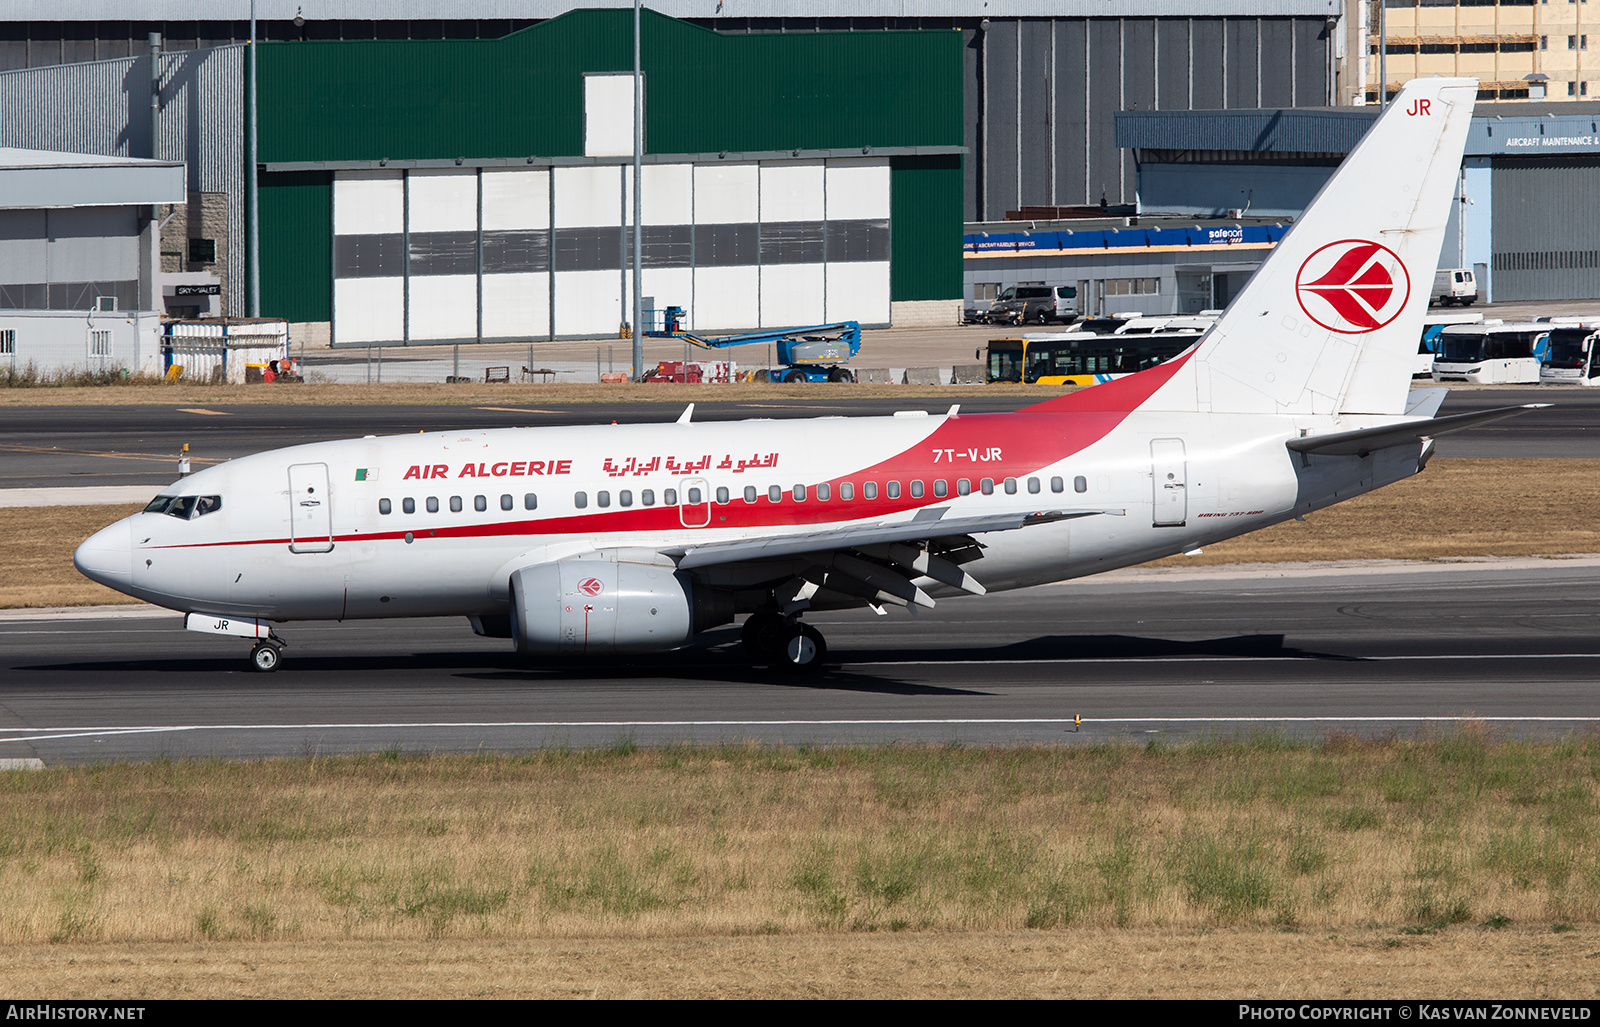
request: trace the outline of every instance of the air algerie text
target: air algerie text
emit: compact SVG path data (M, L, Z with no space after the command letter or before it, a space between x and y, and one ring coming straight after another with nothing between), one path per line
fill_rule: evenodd
M566 475L571 473L572 460L536 460L532 461L466 463L459 467L453 476L450 472L450 464L411 465L402 477L406 479L513 477L556 475Z

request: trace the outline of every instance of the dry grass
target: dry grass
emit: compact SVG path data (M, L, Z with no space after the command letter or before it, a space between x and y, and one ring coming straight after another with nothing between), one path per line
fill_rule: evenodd
M75 506L39 508L0 508L0 534L10 546L5 559L5 573L0 575L0 609L45 606L74 606L138 602L81 576L72 565L72 553L83 540L107 525L140 509L142 505Z
M526 756L365 756L261 762L176 762L0 774L0 941L6 948L47 943L365 942L751 938L920 932L1032 936L1047 944L1064 930L1174 932L1237 929L1365 936L1398 948L1432 937L1510 928L1561 932L1600 921L1600 740L1522 744L1469 730L1429 740L1293 744L1272 738L1144 748L1121 744L995 749L925 746L821 749L753 746L545 751Z
M1208 547L1201 557L1173 557L1154 566L1354 559L1437 559L1484 556L1555 556L1596 552L1591 513L1600 501L1600 472L1591 460L1434 460L1423 474L1313 515L1305 522L1289 522ZM133 601L82 578L71 565L71 551L88 535L137 507L53 507L49 511L0 509L0 534L16 543L6 577L0 579L0 608L79 605Z
M1597 931L1588 926L1556 935L1547 928L1470 929L1402 939L1376 928L1324 934L1239 929L869 934L810 933L779 936L711 936L689 940L624 938L418 941L247 941L163 944L75 943L11 946L0 955L0 990L16 995L95 999L222 998L533 998L566 999L727 998L1043 998L1370 999L1425 996L1595 1000L1600 989L1595 970Z
M588 384L527 384L441 383L218 385L163 382L159 384L0 389L0 406L199 405L269 404L274 405L492 405L533 407L582 403L756 401L837 400L851 398L939 399L954 404L969 397L1006 396L1032 397L1042 401L1077 389L1054 386L1007 384L955 387L815 383L797 384L749 383L714 385L655 383L606 385Z

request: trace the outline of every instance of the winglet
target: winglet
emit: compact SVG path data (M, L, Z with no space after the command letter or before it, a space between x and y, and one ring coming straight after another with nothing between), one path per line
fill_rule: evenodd
M681 424L686 424L690 423L695 406L695 404L691 402L677 420L676 423Z

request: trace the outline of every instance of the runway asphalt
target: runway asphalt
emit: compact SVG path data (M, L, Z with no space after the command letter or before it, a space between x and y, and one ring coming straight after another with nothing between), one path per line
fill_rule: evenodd
M855 612L808 617L830 640L829 667L817 678L775 677L744 662L733 629L721 629L690 650L640 659L566 663L516 657L504 641L479 639L457 620L286 625L290 648L277 674L250 672L243 641L184 632L177 614L7 614L0 618L0 759L41 759L47 764L169 757L262 757L379 750L459 752L675 741L1057 743L1214 737L1261 731L1320 738L1333 731L1372 735L1449 731L1464 719L1481 719L1508 735L1546 737L1593 733L1600 724L1600 559L1395 567L1137 570L1020 592L946 601L919 619Z
M408 434L416 431L547 425L671 422L682 413L684 403L587 403L566 405L544 401L522 407L390 406L220 406L204 408L146 407L0 407L0 489L137 485L159 488L175 479L177 454L187 442L196 468L272 448L372 434ZM1549 409L1440 438L1437 454L1443 457L1559 457L1600 458L1600 390L1550 387L1455 389L1442 407L1444 415L1529 402L1557 404ZM703 402L696 404L696 420L887 414L900 409L923 409L940 414L956 402L968 413L1014 409L1037 400L952 388L949 399L920 399L778 396L769 401Z

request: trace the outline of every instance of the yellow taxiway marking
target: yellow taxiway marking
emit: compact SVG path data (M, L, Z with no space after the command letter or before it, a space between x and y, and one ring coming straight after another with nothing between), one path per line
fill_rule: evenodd
M230 416L230 414L203 408L178 408L178 412L183 412L202 415L213 416Z
M529 408L512 408L492 406L479 406L474 409L485 411L509 412L524 413L538 413L553 414L561 411Z
M53 454L54 455L95 457L108 459L156 462L175 462L178 457L162 455L69 450L43 446L0 445L0 452ZM222 463L225 458L205 458L195 456L190 459L196 463Z

